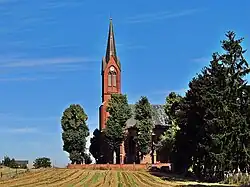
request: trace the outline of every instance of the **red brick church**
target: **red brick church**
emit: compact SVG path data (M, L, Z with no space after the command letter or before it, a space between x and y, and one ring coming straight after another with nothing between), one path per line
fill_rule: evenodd
M153 163L157 161L165 162L168 160L165 160L166 156L160 156L163 154L158 152L154 149L154 145L159 139L160 135L164 132L168 125L168 119L164 111L163 105L151 105L154 112L153 119L153 123L154 129L152 133L152 152L140 161L138 154L136 150L136 135L137 133L135 127L136 121L133 117L126 122L126 138L124 142L120 147L120 150L117 150L116 163L140 163L144 162ZM102 78L102 103L99 109L99 128L101 132L105 128L107 119L109 114L106 111L108 101L111 97L111 94L121 94L121 64L119 59L117 55L115 43L114 30L112 20L111 18L110 20L108 38L107 44L106 53L102 60L101 74ZM108 150L107 145L101 145L102 150L102 162L107 163L113 163L113 155ZM134 105L131 105L132 111Z

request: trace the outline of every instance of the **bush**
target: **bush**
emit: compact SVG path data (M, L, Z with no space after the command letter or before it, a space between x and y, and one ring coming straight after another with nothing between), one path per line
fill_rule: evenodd
M6 155L1 163L1 165L12 168L18 168L18 165L16 163L14 158L10 159L11 158L7 156Z
M250 183L250 175L246 173L235 173L237 174L232 174L225 179L223 183L228 184L246 185L247 187Z
M43 158L38 158L34 161L33 165L36 169L41 168L46 168L51 167L51 163L50 158L42 157Z
M91 164L92 162L92 160L90 154L86 154L86 152L83 157L84 157L84 160L85 164Z

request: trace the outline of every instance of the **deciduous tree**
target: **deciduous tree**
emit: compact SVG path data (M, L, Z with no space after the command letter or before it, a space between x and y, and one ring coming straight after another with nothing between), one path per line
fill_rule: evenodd
M141 154L141 158L142 157L150 152L152 144L151 145L152 138L152 134L153 124L152 119L153 113L152 108L148 99L144 96L142 96L139 101L135 104L135 112L136 126L138 133L137 138L138 150Z
M63 132L62 133L62 138L64 143L63 148L63 150L68 152L70 156L69 156L72 163L76 163L79 164L83 162L84 156L86 149L86 144L87 140L86 139L89 135L89 131L88 127L86 123L87 119L87 116L83 109L80 105L76 104L72 104L64 111L61 120L61 124Z
M84 163L87 164L91 164L92 162L91 155L86 153L84 155Z
M132 114L130 106L128 104L127 97L126 95L118 94L112 94L110 99L108 103L107 112L109 112L109 116L106 125L105 132L106 140L109 145L112 152L113 152L117 149L118 149L124 139L125 132L126 122L130 117L131 119Z
M2 162L3 165L7 167L13 168L17 168L18 166L16 163L15 159L14 158L10 159L10 157L6 156L5 156Z
M38 158L33 162L33 166L37 169L38 168L46 168L51 167L51 163L50 158L44 157L40 158Z
M168 128L160 138L160 140L157 146L158 150L164 152L166 156L170 159L174 150L176 137L176 134L179 129L178 122L178 116L177 114L179 110L179 105L183 98L179 95L174 92L171 92L166 98L165 108L165 112L168 117L168 124L169 124Z
M97 164L98 162L99 164L101 153L101 147L102 143L103 143L101 138L101 134L100 130L96 129L95 130L93 133L93 137L90 140L90 144L91 142L89 149L90 152L95 159Z

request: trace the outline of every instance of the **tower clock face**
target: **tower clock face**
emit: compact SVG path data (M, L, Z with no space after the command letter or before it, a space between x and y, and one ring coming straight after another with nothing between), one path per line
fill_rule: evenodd
M110 68L110 71L114 71L114 67L112 65Z

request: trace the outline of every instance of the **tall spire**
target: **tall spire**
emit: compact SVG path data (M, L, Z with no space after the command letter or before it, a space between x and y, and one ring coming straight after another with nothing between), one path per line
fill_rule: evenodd
M112 18L110 18L109 30L108 39L106 53L106 63L108 63L108 60L109 62L111 56L113 56L113 59L114 57L116 61L117 60L116 51L115 43L114 32L113 27Z

